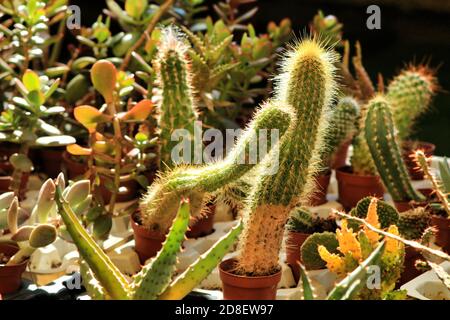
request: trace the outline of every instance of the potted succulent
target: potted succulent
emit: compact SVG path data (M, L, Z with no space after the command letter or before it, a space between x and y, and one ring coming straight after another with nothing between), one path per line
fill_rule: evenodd
M317 232L334 232L337 227L335 217L331 215L326 218L319 217L310 212L305 208L299 207L301 208L295 208L291 214L288 222L286 226L287 231L286 246L286 260L293 272L294 280L298 282L300 275L300 265L301 261L300 248L310 235Z

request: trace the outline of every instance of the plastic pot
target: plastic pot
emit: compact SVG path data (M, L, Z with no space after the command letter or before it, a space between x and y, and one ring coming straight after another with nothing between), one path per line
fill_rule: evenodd
M311 197L310 201L310 205L313 206L318 206L323 204L327 202L326 196L331 176L331 171L328 172L328 173L320 175L316 177L316 187Z
M22 275L25 272L28 261L28 259L20 264L8 266L4 265L0 265L0 294L5 294L12 293L18 291L21 286L22 280L21 281ZM20 249L16 246L9 244L4 244L0 243L0 253L2 253L9 257L13 256Z
M369 175L358 175L353 173L351 167L345 166L336 170L336 177L338 185L339 202L343 205L346 210L350 210L351 208L355 207L359 200L368 196L373 196L379 198L383 198L384 194L384 188L379 176Z
M311 234L302 233L298 232L289 231L287 235L286 244L286 262L290 267L293 273L294 279L297 284L300 278L300 271L299 262L302 262L301 258L301 254L300 250L302 245Z
M214 232L214 223L215 207L214 205L210 205L209 207L208 205L208 213L201 217L195 220L192 221L194 221L189 231L186 232L186 236L189 238L197 238L201 237L206 236Z
M402 156L407 167L409 172L410 177L414 180L424 180L424 173L420 170L416 169L417 165L413 158L409 157L415 150L419 149L424 151L424 153L427 157L431 157L434 153L436 146L431 143L419 141L404 141L402 147Z
M445 252L450 253L450 219L448 218L435 215L433 215L431 219L431 225L435 226L436 227L438 231L436 237L436 244L441 247Z
M150 230L142 226L136 221L135 214L131 215L131 222L132 228L134 232L135 246L135 250L139 257L140 263L143 264L149 259L155 256L162 247L163 242L165 241L166 235L159 232Z
M220 277L222 282L223 298L225 300L275 300L276 298L277 285L281 279L281 270L274 274L266 276L261 276L253 277L236 275L231 272L235 267L236 263L236 259L229 259L222 262L219 266Z

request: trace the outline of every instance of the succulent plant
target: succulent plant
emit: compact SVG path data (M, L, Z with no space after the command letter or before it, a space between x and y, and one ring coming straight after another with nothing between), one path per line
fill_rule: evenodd
M432 97L436 90L437 86L437 80L431 70L425 66L415 66L411 65L405 69L398 75L394 78L387 88L386 97L390 102L393 117L399 140L403 140L411 137L414 124L418 117L424 113L429 109Z
M336 230L336 236L339 243L338 250L338 254L330 252L325 246L319 245L318 250L321 259L325 261L328 269L340 277L344 277L350 272L354 270L376 250L380 246L381 238L379 234L364 226L359 232L354 232L352 228L348 228L348 220L344 219L341 223L340 229ZM387 238L383 241L386 242L385 250L381 256L378 265L381 270L381 286L378 288L363 287L358 294L358 299L382 299L385 294L393 290L397 281L401 275L404 259L405 252L403 243L391 238ZM365 221L376 228L380 228L380 224L377 213L377 206L378 200L372 197L365 220ZM388 232L392 234L398 235L398 231L397 226L393 225L388 227Z
M388 228L390 225L397 224L399 220L399 214L395 208L389 204L381 200L377 200L377 213L379 220L381 229ZM369 206L372 200L372 197L365 197L358 202L355 208L352 209L350 213L352 215L361 218L366 218L368 211Z
M76 245L84 262L82 264L82 272L83 280L90 295L96 299L144 300L165 299L181 299L203 280L221 260L238 236L242 228L242 223L234 228L213 246L184 272L172 282L172 277L177 261L177 255L180 251L190 219L190 209L188 200L182 200L178 212L161 250L158 252L157 256L144 266L140 272L134 276L132 282L128 282L124 275L120 272L110 259L85 230L59 187L56 188L56 202L63 220L72 239Z
M149 188L140 205L140 215L142 224L148 228L165 232L171 224L179 206L178 202L182 196L189 197L191 202L191 213L194 217L200 213L204 203L209 199L208 195L236 181L256 165L248 160L251 143L256 140L269 142L267 149L271 150L274 146L271 136L271 129L279 130L280 138L287 131L290 121L290 113L280 106L269 103L259 109L245 132L241 135L232 151L221 161L209 165L199 166L176 167L171 171L163 173Z
M315 270L322 269L326 267L326 263L320 256L318 252L318 246L322 245L327 248L328 251L332 253L338 253L338 248L339 244L336 236L334 232L323 232L319 233L315 233L308 237L303 244L301 248L301 254L302 260L307 270Z
M330 43L338 47L343 46L342 33L343 24L338 21L337 17L330 15L325 15L320 9L314 17L312 23L309 25L313 32L319 34Z
M284 61L277 85L275 100L292 107L292 118L290 127L279 143L279 152L269 154L261 165L254 189L248 199L248 205L244 213L244 229L240 243L240 253L236 270L236 274L255 276L272 274L279 269L278 258L283 235L284 227L288 219L290 211L309 194L317 169L314 165L319 157L319 152L323 145L323 140L322 134L327 125L327 115L335 92L334 74L336 58L333 52L327 50L317 39L305 39L289 51ZM267 174L274 163L279 163L278 170L272 174Z
M370 152L384 185L388 190L394 201L421 201L425 198L412 187L410 179L401 155L399 147L395 138L395 127L390 109L389 101L380 95L370 100L368 104L368 111L365 123L365 137L369 147Z
M423 234L430 224L431 216L429 212L425 207L419 207L400 213L399 218L397 225L400 233L405 239L414 240L421 239Z
M287 230L294 232L297 232L311 234L315 232L335 231L337 226L335 219L332 215L326 218L322 218L316 215L314 215L305 208L303 207L298 207L291 212L290 217L286 226Z

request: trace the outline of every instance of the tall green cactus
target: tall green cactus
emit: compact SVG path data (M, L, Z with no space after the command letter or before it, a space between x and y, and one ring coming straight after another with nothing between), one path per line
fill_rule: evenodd
M393 117L396 129L398 130L397 135L399 139L403 140L409 138L412 132L413 126L419 116L428 110L433 95L437 86L437 81L432 71L425 66L410 66L399 74L388 86L386 97L389 101L392 108Z
M172 277L177 261L176 256L180 252L185 233L187 229L190 217L189 201L183 200L177 215L161 250L138 274L134 276L133 280L130 284L125 277L83 227L64 196L59 186L56 190L56 202L63 220L67 228L85 263L82 263L82 271L84 283L91 296L96 299L149 300L164 298L165 299L181 299L203 280L221 260L238 236L242 229L241 223L233 229L206 252L180 276L172 282Z
M170 226L178 210L180 197L185 196L190 198L192 204L190 213L195 216L200 213L201 206L208 198L208 194L217 190L230 183L234 182L254 167L256 163L248 161L251 147L255 140L267 141L267 150L273 149L271 134L272 130L278 130L279 137L285 133L290 123L290 112L280 104L272 104L268 103L258 110L246 131L241 136L232 151L221 161L208 165L196 167L179 167L162 174L159 179L152 184L140 203L140 215L142 224L148 228L165 232Z
M328 169L333 154L339 147L343 143L351 139L357 131L357 120L359 117L359 107L356 101L350 97L343 97L338 102L338 103L332 112L330 118L326 136L326 146L321 151L321 164L324 169Z
M424 197L413 188L398 145L395 138L395 127L393 121L389 103L384 96L379 95L368 102L368 111L365 123L365 137L369 147L371 155L383 182L392 197L394 201L423 201Z
M197 112L194 103L191 82L190 65L187 54L188 47L181 40L177 30L173 27L168 27L163 30L161 44L159 48L159 53L156 62L160 84L162 91L162 98L159 105L160 119L159 117L160 137L160 168L163 170L168 167L170 168L174 165L171 154L178 141L172 141L172 134L177 130L185 130L184 134L189 135L184 138L193 139L195 122L198 118ZM194 148L192 148L190 159L183 159L191 164L194 156Z
M278 77L275 99L291 106L293 115L290 127L279 143L279 152L272 152L265 159L260 168L259 176L254 189L248 198L248 205L245 211L243 236L240 243L240 251L236 273L254 276L272 274L279 269L278 258L285 226L289 213L298 202L308 196L310 192L324 140L323 134L328 123L327 116L335 91L335 83L334 78L336 57L334 53L325 49L321 43L315 39L305 39L289 52L282 66L282 73ZM273 174L269 174L269 168L275 163L279 163L278 170Z

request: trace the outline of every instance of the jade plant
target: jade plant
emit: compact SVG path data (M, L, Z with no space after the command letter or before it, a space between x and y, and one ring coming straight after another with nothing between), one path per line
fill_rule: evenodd
M412 185L406 168L401 155L400 149L395 137L395 125L393 121L389 100L388 100L380 94L368 102L367 116L365 122L365 137L368 144L371 155L384 185L392 197L394 201L403 202L414 201L419 202L424 200L424 196L414 189Z
M337 252L330 252L326 246L319 243L315 248L318 252L321 259L326 263L326 267L340 278L344 278L347 274L352 272L378 248L385 242L385 247L379 261L376 265L380 268L381 274L380 278L381 282L378 288L363 287L354 298L361 299L381 299L395 288L395 283L400 277L403 266L405 252L403 243L394 239L388 238L383 239L380 235L363 225L360 230L354 230L348 227L348 219L341 220L340 228L336 232L336 238L338 243ZM380 224L377 213L377 199L372 197L366 216L365 221L376 228L380 228ZM398 228L394 225L390 225L387 229L390 234L398 235ZM308 259L309 255L302 255L303 260Z
M177 262L177 255L181 249L190 218L190 207L188 199L183 199L163 246L156 256L129 282L84 228L58 185L56 191L56 202L61 216L72 240L76 245L82 258L81 271L85 287L93 299L147 300L164 299L174 300L183 298L205 278L221 260L236 239L242 229L242 223L235 227L205 253L184 272L171 281Z

